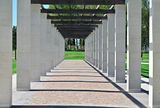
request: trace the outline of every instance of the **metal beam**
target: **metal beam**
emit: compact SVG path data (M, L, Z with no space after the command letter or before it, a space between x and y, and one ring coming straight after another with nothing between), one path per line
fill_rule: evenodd
M102 21L51 21L52 24L102 24Z
M58 31L63 32L72 32L70 33L75 32L92 32L94 30L62 30L62 29Z
M107 16L53 16L47 15L47 19L95 19L96 20L107 19Z
M94 28L99 26L97 25L58 25L55 27L60 28L80 28L78 29L83 28Z
M76 27L98 27L98 25L92 24L56 24L53 26L58 27L63 26Z
M71 9L73 10L66 9L68 10L64 9L41 9L41 13L47 13L58 14L56 13L65 14L78 14L76 13L81 14L104 14L111 13L115 13L115 10L113 9L108 10L104 9Z
M61 35L65 38L85 38L90 34L84 35L78 35L72 34L74 35L68 34L63 34Z
M91 30L92 31L96 28L67 28L59 27L56 29L61 30L65 30L63 31L69 30L67 31L72 30L76 30L79 31L77 30L81 31L86 30L86 31Z
M78 5L110 5L121 4L125 4L125 0L31 0L31 3L34 4L54 4L54 5L59 4L63 4Z
M76 35L73 36L63 35L64 38L73 38L77 39L76 38L80 39L84 39L89 35L85 36L74 36Z

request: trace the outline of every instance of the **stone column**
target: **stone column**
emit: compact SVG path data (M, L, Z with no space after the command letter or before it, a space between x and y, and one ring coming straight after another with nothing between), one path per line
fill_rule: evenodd
M41 18L40 13L40 5L38 4L32 4L31 7L31 72L30 70L31 74L30 72L31 77L31 81L38 81L40 80L41 72L41 55L40 57L41 52L40 47L41 49L41 43L40 45L41 39L41 29L38 27L41 27L40 22L41 24L40 16Z
M125 82L125 40L126 32L125 34L126 30L125 31L126 23L126 9L125 5L115 5L115 68L116 66L115 73L115 82L119 82L121 83Z
M48 60L49 62L48 57L49 57L48 52L48 21L45 17L45 21L44 25L46 28L45 32L44 30L45 34L45 39L44 40L45 44L44 48L45 46L45 66L46 72L50 71L48 65Z
M102 71L104 73L109 73L107 72L108 66L107 61L108 57L107 59L108 53L107 55L108 51L108 39L107 28L108 30L107 25L107 20L103 20L102 22L103 26L103 58Z
M42 13L44 14L41 14L41 33L40 37L41 35L40 42L41 48L40 46L41 49L40 50L41 54L40 52L41 58L41 69L42 69L41 73L42 75L46 75L46 73L47 71L45 66L46 62L46 56L45 58L46 54L45 56L46 52L46 46L45 42L46 38L45 40L46 36L46 23L45 25L46 21L45 23L47 17L46 14Z
M11 30L12 26L12 1L10 0L1 0L0 3L0 107L5 108L3 107L9 108L11 104L12 96L12 28Z
M97 27L96 29L96 67L98 70L99 62L99 31Z
M93 41L94 49L93 53L94 51L94 56L93 61L94 59L94 64L93 64L95 67L96 63L96 34L94 30L93 33L94 40Z
M53 54L54 58L53 56L54 60L54 68L56 65L56 58L57 60L56 55L56 51L55 38L57 32L55 26L53 25L54 34L53 37L53 45L54 53Z
M17 25L17 89L20 90L29 90L30 88L30 84L31 78L30 74L31 70L31 1L29 0L19 0L17 1L18 5L17 8L18 8Z
M47 30L46 39L46 43L47 47L46 45L47 51L47 56L46 57L48 61L47 63L48 69L48 71L50 71L52 67L51 65L51 61L50 48L51 38L50 40L51 32L51 20L47 19Z
M99 25L99 67L98 65L99 70L102 70L102 51L103 49L102 48L103 44L102 37L103 39L102 34L103 29L102 25L103 24Z
M85 59L87 62L87 38L86 36L85 43Z
M127 5L127 18L128 22L127 27L127 60L127 72L128 76L127 81L127 91L132 92L136 92L141 90L141 11L142 5L140 0L128 0Z
M51 24L51 38L50 36L51 40L51 47L50 45L51 49L51 64L53 70L54 67L54 37L55 31L54 30L54 26L55 25Z
M91 58L91 62L93 66L93 33L91 33L90 36L90 41L91 53L90 51Z
M55 38L55 42L54 40L55 46L55 59L56 57L55 62L55 66L57 66L58 62L58 58L57 54L58 56L57 50L58 52L57 42L58 40L57 39L58 31L56 29Z
M160 24L158 23L160 20L160 12L159 14L160 6L160 0L150 0L150 38L149 36L150 40L150 44L149 61L149 84L150 82L149 87L149 106L152 108L159 108L160 106L160 83L159 85L160 81L160 71L159 73L160 67L160 61L159 63L160 57L160 47L159 49L160 43L160 35L159 37L160 31Z
M108 60L107 64L108 64L107 72L107 76L110 77L114 77L115 73L114 75L115 67L115 14L107 14L108 18L107 30L108 40L108 52L107 57L108 55Z

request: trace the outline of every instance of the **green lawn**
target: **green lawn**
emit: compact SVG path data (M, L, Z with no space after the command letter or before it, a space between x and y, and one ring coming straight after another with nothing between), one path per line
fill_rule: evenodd
M65 54L65 60L83 60L85 57L85 55L83 51L66 51ZM145 77L149 77L149 64L141 64L141 75ZM148 63L149 59L149 54L148 53L144 53L142 61L142 63ZM13 73L16 73L16 61L13 56L13 64L12 65L13 69Z
M83 51L66 51L65 54L65 58L64 56L65 60L83 60L85 57L85 55Z
M144 53L143 55L141 67L141 75L145 77L149 77L149 64L142 64L145 63L149 63L149 53Z
M14 75L16 72L16 61L13 57L12 62L12 69Z

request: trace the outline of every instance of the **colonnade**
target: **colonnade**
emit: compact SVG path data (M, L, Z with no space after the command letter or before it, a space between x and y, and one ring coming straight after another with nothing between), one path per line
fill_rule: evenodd
M49 71L59 64L64 59L65 41L63 37L51 22L51 20L48 20L46 14L40 12L41 5L33 4L31 4L31 0L19 0L17 1L18 5L17 26L17 77L17 89L20 90L30 90L30 83L33 81L39 81L41 75L45 75L45 73ZM12 102L12 0L1 0L0 3L0 107L4 108L8 108L11 106Z
M142 16L141 9L141 0L127 0L125 5L115 5L115 14L107 14L108 19L102 21L102 27L100 26L93 31L85 40L86 45L85 52L86 57L85 60L89 63L96 68L107 77L113 77L113 81L117 83L123 83L127 82L127 86L126 91L131 92L141 92L141 14ZM150 51L149 56L150 54L149 65L149 83L150 81L149 88L149 107L160 107L160 84L159 86L160 78L160 71L159 73L160 65L160 47L159 49L160 44L159 39L160 41L159 33L160 35L160 25L158 24L160 17L160 13L157 11L160 10L160 0L150 0ZM127 61L127 72L125 69L125 64ZM127 52L127 59L126 61L125 54ZM126 49L125 42L127 42L127 47ZM127 28L125 27L127 23ZM126 33L127 30L127 35Z
M31 4L31 0L19 0L18 3L17 33L17 61L17 86L18 90L29 90L30 88L30 82L33 81L39 81L41 75L45 75L46 72L49 71L60 63L64 58L64 39L55 27L51 24L51 20L47 19L47 15L45 13L41 13L40 11L41 5L39 4Z
M141 48L141 0L127 0L125 5L115 5L115 14L107 14L108 19L103 21L103 24L94 30L86 39L86 45L85 49L86 61L87 61L98 69L107 76L113 77L115 82L125 82L125 34L127 37L127 92L136 92L141 90L140 62ZM50 22L51 21L46 19L46 14L40 14L40 5L31 5L31 0L18 0L18 8L17 45L17 84L18 90L29 90L31 81L38 81L40 76L51 69L62 61L64 56L64 39L58 31L54 27ZM12 100L12 33L12 0L1 0L0 3L0 107L10 107ZM160 35L160 24L159 26L160 14L159 12L160 8L160 0L150 0L150 34L149 75L149 107L160 107L160 83L160 71L160 47ZM126 5L127 7L127 22L125 20L126 16ZM126 24L127 23L127 29L126 31ZM127 35L125 32L127 31Z

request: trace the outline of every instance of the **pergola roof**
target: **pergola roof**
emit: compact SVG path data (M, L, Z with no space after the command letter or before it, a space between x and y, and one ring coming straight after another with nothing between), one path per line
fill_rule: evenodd
M31 3L34 4L67 4L71 5L69 4L74 5L111 5L120 4L124 4L125 2L125 0L31 0Z
M114 8L109 9L108 7L112 6L110 5L120 4L124 4L125 2L125 0L31 0L31 3L34 4L40 4L42 5L41 13L47 13L47 19L50 19L52 24L56 25L55 26L63 36L65 38L85 38L100 24L102 24L102 20L106 20L107 18L107 14L111 14L115 13L115 12ZM56 8L52 9L45 9L43 6L45 4L53 5ZM67 6L69 8L64 8ZM61 5L65 5L65 7L63 6Z

